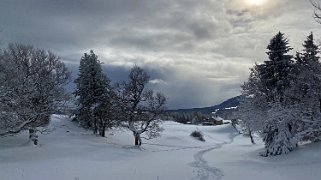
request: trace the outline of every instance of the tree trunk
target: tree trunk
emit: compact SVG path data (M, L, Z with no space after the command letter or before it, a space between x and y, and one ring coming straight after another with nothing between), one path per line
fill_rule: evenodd
M249 129L249 134L251 141L252 144L256 144L252 135L252 131Z
M238 124L238 123L237 119L232 119L231 124L234 129L240 134L242 133L237 129L236 125Z
M93 133L96 134L98 133L97 121L95 117L94 120L93 127L94 125L93 129Z
M37 136L36 131L37 133L36 128L30 128L29 131L29 140L33 141L34 145L37 145L38 141L38 134Z
M103 126L102 128L101 126L100 135L100 136L105 137L105 126Z
M142 141L141 143L141 141L140 134L135 132L134 131L135 141L135 146L141 146Z

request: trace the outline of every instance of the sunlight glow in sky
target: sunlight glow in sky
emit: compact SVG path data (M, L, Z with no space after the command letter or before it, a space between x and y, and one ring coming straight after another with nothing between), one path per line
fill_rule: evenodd
M266 1L267 0L248 0L248 2L250 5L259 6L263 5Z

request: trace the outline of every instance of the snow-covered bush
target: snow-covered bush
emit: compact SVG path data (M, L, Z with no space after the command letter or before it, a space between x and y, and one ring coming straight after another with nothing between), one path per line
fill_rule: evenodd
M298 119L296 115L295 107L288 108L284 108L281 104L275 104L269 111L263 130L261 134L265 143L266 152L263 154L264 156L273 155L277 155L286 154L292 151L296 146L297 148L298 141L296 129L294 128L297 123Z

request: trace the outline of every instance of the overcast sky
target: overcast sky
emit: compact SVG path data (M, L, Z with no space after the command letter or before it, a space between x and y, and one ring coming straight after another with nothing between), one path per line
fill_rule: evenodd
M91 49L98 55L104 66L107 75L115 82L125 78L131 66L137 64L145 68L152 75L151 88L162 91L168 98L168 105L170 109L180 108L201 107L214 105L226 99L240 94L240 86L248 77L248 69L256 62L263 62L266 58L265 51L270 39L279 31L284 32L290 41L290 45L294 48L292 54L302 49L301 45L306 36L313 30L319 43L321 27L313 18L313 7L308 0L257 0L263 2L257 4L250 0L0 0L0 36L1 46L6 46L9 42L25 43L53 51L75 71L83 54Z

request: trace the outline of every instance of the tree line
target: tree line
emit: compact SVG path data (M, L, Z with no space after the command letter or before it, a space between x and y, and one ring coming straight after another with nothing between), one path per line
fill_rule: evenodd
M36 145L38 141L37 128L46 126L49 122L51 114L58 112L65 108L64 104L69 101L71 96L65 90L65 85L69 83L71 73L60 59L54 53L28 45L18 44L10 44L7 48L0 49L0 136L18 133L24 130L29 130L29 138ZM100 62L92 50L89 54L85 53L80 61L79 72L78 76L75 80L77 87L73 94L76 98L76 103L77 107L75 119L81 126L92 130L94 134L105 136L105 131L110 128L115 127L119 127L126 128L133 132L135 140L135 145L141 145L142 139L141 134L145 133L148 138L156 137L162 129L159 125L159 116L163 111L165 107L166 99L164 95L160 93L156 93L145 88L151 77L140 67L135 65L131 70L127 81L115 84L111 84L111 80L103 73Z
M265 144L265 151L262 155L266 156L271 155L278 155L288 153L297 147L299 143L305 141L316 142L321 140L321 65L319 60L320 48L315 44L312 32L303 43L303 48L302 52L296 52L295 56L287 54L293 49L289 45L289 41L283 33L279 32L271 39L267 49L267 54L268 58L261 64L256 64L251 68L249 77L242 87L242 95L245 97L239 109L240 119L250 132L256 132L260 133Z

